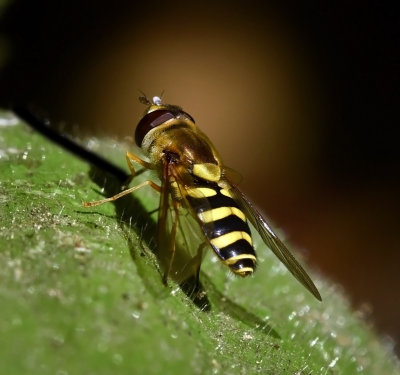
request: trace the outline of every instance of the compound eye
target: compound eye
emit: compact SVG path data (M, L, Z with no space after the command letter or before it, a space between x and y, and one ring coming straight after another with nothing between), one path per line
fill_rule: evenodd
M186 112L182 112L184 111L180 112L185 116L191 121L194 123L195 123L195 121L193 117Z
M169 120L173 119L177 116L169 110L161 109L157 110L148 113L141 119L136 128L135 135L135 140L136 144L140 147L144 138L149 131L162 124Z

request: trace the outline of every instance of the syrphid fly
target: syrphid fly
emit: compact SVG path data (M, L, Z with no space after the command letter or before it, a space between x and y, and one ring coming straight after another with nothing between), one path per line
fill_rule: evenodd
M202 257L205 249L211 247L219 259L234 273L243 277L250 275L254 272L257 260L248 220L256 228L265 243L301 284L311 292L317 299L322 300L319 292L307 273L272 230L262 215L230 179L228 171L209 139L197 127L193 118L178 106L163 104L159 97L154 97L151 102L145 96L140 98L141 102L147 105L147 110L137 126L135 133L135 142L147 157L146 161L129 152L126 153L127 163L133 177L136 173L133 163L137 163L147 169L154 170L161 181L160 185L151 180L147 180L112 197L93 202L86 202L83 206L93 206L112 201L146 186L150 186L160 194L157 231L157 243L158 251L166 261L164 273L164 282L166 283L175 257L178 234L184 237L190 233L196 233L199 239L191 263L196 268L195 272L198 276Z

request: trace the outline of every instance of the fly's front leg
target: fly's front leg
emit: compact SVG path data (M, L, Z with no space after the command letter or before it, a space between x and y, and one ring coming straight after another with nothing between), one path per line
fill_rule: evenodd
M119 193L111 197L103 199L98 201L88 202L84 202L82 206L89 207L96 206L107 202L114 201L119 198L124 196L137 190L144 186L149 186L158 192L161 192L161 187L152 181L150 180L145 181L138 185L128 189L124 189L129 184L136 174L136 172L132 160L136 162L137 164L141 165L145 168L150 169L154 169L154 166L152 164L141 159L135 155L127 151L126 156L126 160L131 173L131 175L122 188L124 190Z
M103 199L98 201L89 202L85 202L84 201L83 206L88 207L96 206L107 202L114 201L141 188L148 185L158 192L162 191L161 190L161 187L152 181L151 180L147 180L138 185L123 191L111 197Z
M147 169L155 169L153 165L152 164L141 159L135 155L129 152L126 152L126 158L127 164L131 174L125 182L123 186L122 185L122 190L124 190L130 183L133 179L137 173L135 169L132 161L142 166Z

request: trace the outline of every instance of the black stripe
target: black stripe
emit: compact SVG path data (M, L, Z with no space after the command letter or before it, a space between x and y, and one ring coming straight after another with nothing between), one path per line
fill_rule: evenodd
M217 193L216 195L209 197L194 198L189 196L187 198L191 206L195 209L196 213L200 213L207 210L216 208L225 207L234 207L239 208L238 204L231 198L220 193L220 187L216 184L199 185L195 187L204 187L214 189Z
M240 259L235 263L229 266L231 268L235 270L242 269L240 268L245 268L249 267L253 269L254 270L256 266L256 264L254 260L250 259Z
M203 230L208 239L212 239L231 232L236 231L243 231L251 235L250 229L247 223L237 216L235 215L230 215L226 217L203 225Z
M256 255L254 250L252 246L244 239L241 239L223 248L216 248L214 245L213 248L218 256L223 260L226 260L230 258L234 257L238 255L245 254Z

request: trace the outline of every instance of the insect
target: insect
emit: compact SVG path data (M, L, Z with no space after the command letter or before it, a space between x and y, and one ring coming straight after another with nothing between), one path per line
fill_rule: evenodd
M261 236L265 243L302 285L306 288L320 301L321 297L315 285L306 272L272 230L264 218L247 198L229 178L229 174L212 144L205 134L200 131L192 117L178 106L165 104L156 96L150 101L145 96L138 99L147 106L147 110L137 126L135 133L135 141L147 157L147 161L129 152L126 153L126 159L133 178L136 173L133 162L147 169L156 171L161 181L161 186L150 179L108 198L93 202L86 202L83 206L94 206L120 198L145 186L149 186L160 194L157 241L159 251L166 259L164 278L165 284L171 270L177 246L177 234L179 230L185 232L196 232L200 238L199 243L191 262L195 265L198 278L202 256L205 249L211 247L219 259L234 273L243 277L250 275L255 271L257 259L248 222L249 220ZM189 222L188 226L184 227L184 222Z

